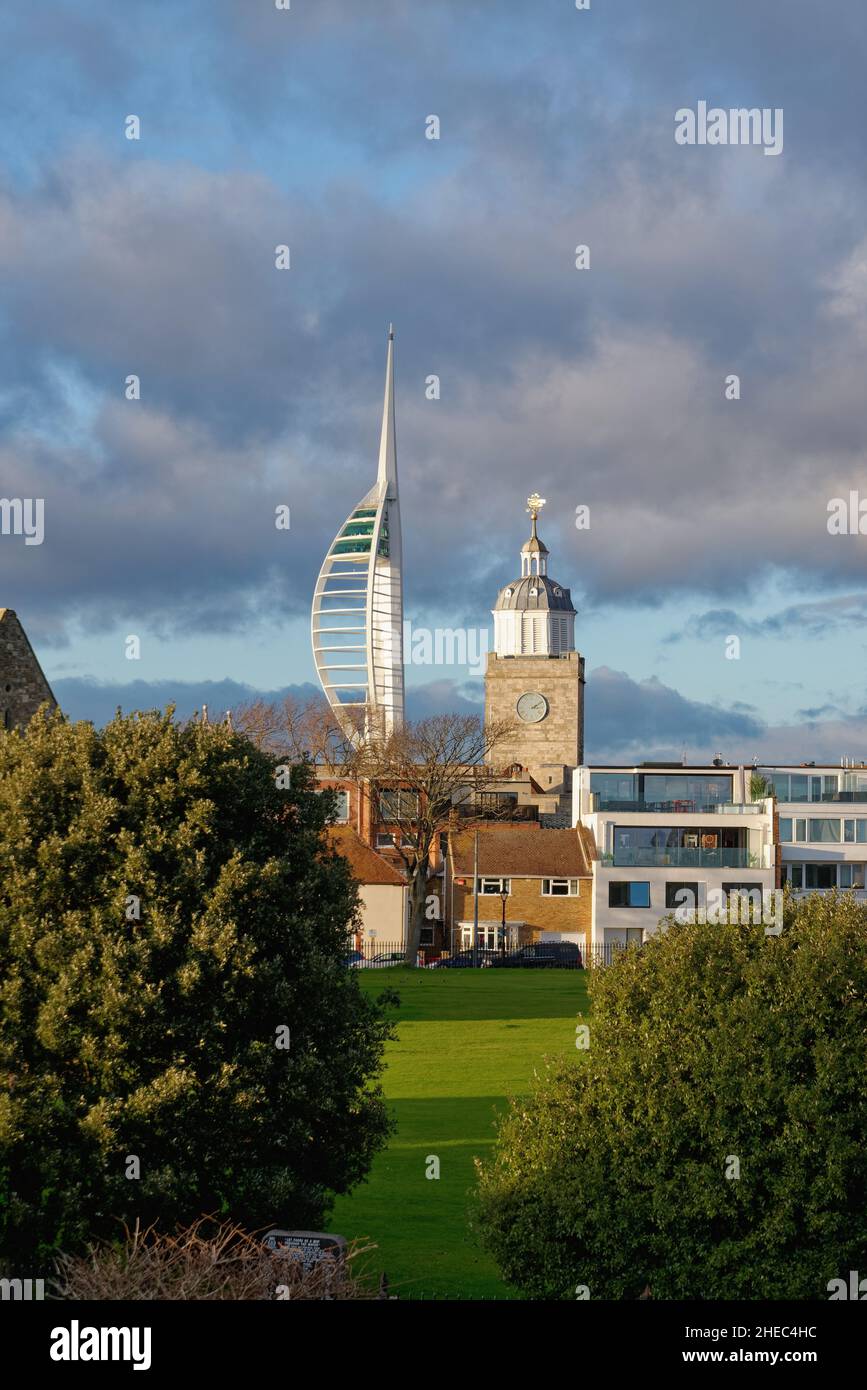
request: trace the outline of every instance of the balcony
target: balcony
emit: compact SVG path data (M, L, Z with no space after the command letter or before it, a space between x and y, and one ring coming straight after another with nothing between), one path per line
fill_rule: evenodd
M709 802L687 799L680 799L664 801L636 800L625 800L606 797L598 793L589 793L589 813L615 811L660 814L733 814L758 815L764 813L763 803L731 803Z
M867 803L867 788L853 790L840 790L822 793L821 798L813 798L814 803L820 800L824 803Z
M703 849L699 848L671 847L667 848L618 848L613 855L613 867L659 868L664 867L719 869L761 868L760 859L747 848Z
M460 820L468 819L492 821L503 823L517 823L536 822L539 818L539 811L537 805L520 805L511 798L505 798L500 802L494 802L486 799L481 801L466 801L452 806L451 813Z

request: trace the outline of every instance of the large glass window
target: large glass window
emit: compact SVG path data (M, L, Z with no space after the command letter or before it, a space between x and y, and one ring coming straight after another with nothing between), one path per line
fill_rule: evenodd
M638 799L637 779L631 774L611 773L591 773L590 782L591 792L596 793L603 803L616 802L632 803Z
M792 818L784 817L780 817L779 822L779 839L781 843L788 843L792 842L793 836L793 825Z
M839 819L811 817L809 821L809 843L839 843L841 838Z
M865 889L865 864L844 863L839 865L840 879L840 887L846 889Z
M844 822L844 840L848 843L867 843L867 820L862 819L846 819Z
M655 804L663 803L669 810L693 810L722 803L732 803L732 778L731 774L711 777L674 774L646 774L640 779L643 783L643 798L646 803Z
M650 908L650 883L639 881L611 881L609 885L609 907L615 908L619 907Z
M837 883L837 864L820 864L808 863L804 866L804 886L809 889L827 890L835 888Z
M800 801L807 801L809 798L809 777L804 774L791 774L789 778L789 791L788 800L793 802Z
M732 802L733 786L732 774L700 775L681 773L610 773L591 773L589 789L599 797L601 809L628 809L646 806L677 812L688 812Z

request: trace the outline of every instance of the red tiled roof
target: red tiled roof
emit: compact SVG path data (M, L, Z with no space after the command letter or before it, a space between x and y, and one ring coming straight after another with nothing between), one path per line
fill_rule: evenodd
M576 829L543 829L535 834L527 834L525 830L509 828L491 829L479 835L479 875L542 877L590 877L592 872L590 861L593 855L583 826ZM449 845L452 872L459 875L473 875L474 838L472 833L451 834Z
M326 834L333 848L347 860L354 876L360 884L402 886L406 885L406 878L383 857L363 841L350 826L332 826L327 829Z

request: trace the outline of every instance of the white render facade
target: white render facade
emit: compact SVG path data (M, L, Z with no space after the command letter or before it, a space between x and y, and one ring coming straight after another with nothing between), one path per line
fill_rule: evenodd
M598 853L593 865L592 946L609 947L638 944L658 930L660 919L675 910L685 899L676 895L688 888L699 910L711 908L734 891L758 890L765 896L776 887L776 852L774 840L774 803L771 797L755 803L749 799L751 767L666 765L646 763L628 767L578 766L573 777L573 823L588 826Z
M759 766L756 770L773 786L779 818L779 835L782 863L782 881L798 894L815 891L852 890L860 900L867 899L867 766L802 765Z

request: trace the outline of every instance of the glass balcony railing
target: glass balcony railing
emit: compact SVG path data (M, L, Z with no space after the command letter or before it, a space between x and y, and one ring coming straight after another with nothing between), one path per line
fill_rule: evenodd
M839 790L832 792L823 792L820 798L822 802L841 802L845 803L860 802L867 802L867 787L855 790ZM816 801L817 797L812 799Z
M662 801L654 801L645 799L627 800L612 798L596 792L590 794L590 811L601 811L645 812L654 814L733 813L746 813L755 814L761 812L761 807L757 805L742 805L731 803L709 802L684 798Z
M759 868L759 859L746 848L707 849L679 847L668 848L619 848L614 851L613 860L614 867L639 867L644 868L669 867L698 868Z

